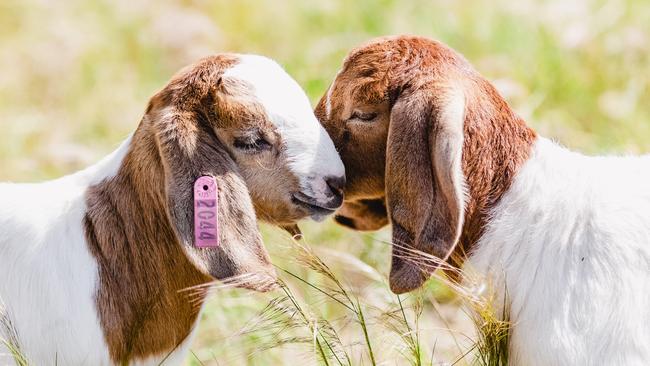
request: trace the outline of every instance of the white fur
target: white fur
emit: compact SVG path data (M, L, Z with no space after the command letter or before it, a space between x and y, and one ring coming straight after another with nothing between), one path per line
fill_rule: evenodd
M468 264L482 273L487 274L502 295L505 287L512 325L510 361L514 365L647 365L650 361L650 157L589 157L569 151L548 140L542 139L536 142L532 156L517 175L512 185L492 212L492 218ZM503 302L501 297L495 300L497 307Z
M112 365L99 320L94 299L98 282L98 271L95 259L88 250L82 225L84 215L86 211L85 194L88 187L116 174L130 144L130 137L113 153L95 165L77 173L53 181L37 184L0 184L0 304L0 318L6 317L12 324L17 336L21 353L34 365ZM193 338L189 337L167 359L166 364L180 364ZM140 365L157 365L168 355L164 354L136 363ZM0 348L0 365L7 365L13 362L6 349ZM4 328L0 326L0 340L8 340L12 338Z
M11 321L17 332L20 349L33 365L77 365L88 364L109 365L110 360L96 311L94 297L98 279L96 262L88 250L81 222L86 211L85 194L88 185L115 174L128 147L128 141L113 154L98 164L84 171L56 180L39 184L0 184L0 300L6 305L5 314Z
M328 134L315 117L309 101L301 87L274 61L262 56L252 55L242 55L239 63L226 71L223 76L235 78L249 82L254 88L256 99L264 106L267 113L282 137L285 145L289 168L300 181L301 189L307 194L323 204L327 204L332 198L330 191L324 179L330 177L343 177L345 173L345 168Z

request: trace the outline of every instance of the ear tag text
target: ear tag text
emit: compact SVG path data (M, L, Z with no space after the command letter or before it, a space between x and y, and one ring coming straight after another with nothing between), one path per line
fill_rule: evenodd
M200 248L215 247L219 245L218 199L218 189L216 181L212 176L202 176L195 181L194 188L194 226L195 246Z

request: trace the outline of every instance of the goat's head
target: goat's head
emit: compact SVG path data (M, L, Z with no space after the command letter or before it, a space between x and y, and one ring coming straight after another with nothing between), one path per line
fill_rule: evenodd
M440 264L447 259L460 241L472 242L480 234L485 214L506 188L516 169L527 156L534 134L509 108L490 83L480 76L462 56L439 42L417 37L401 37L379 38L352 51L327 92L321 99L316 109L316 115L332 137L346 168L347 182L345 189L346 200L336 219L339 223L357 229L377 229L391 222L393 229L393 254L390 282L393 292L400 293L419 287ZM439 258L440 263L418 257L420 251ZM380 204L386 201L387 213Z
M342 189L345 181L344 168L329 136L315 118L307 97L298 85L278 64L264 57L249 55L220 55L205 59L181 72L151 100L140 130L153 132L164 172L165 188L171 219L189 257L205 272L217 278L223 278L245 273L274 274L256 224L256 217L284 227L292 227L296 221L306 217L320 219L337 209L342 203ZM214 176L219 188L219 211L221 226L221 245L216 248L197 248L193 246L193 185L196 178L205 175Z

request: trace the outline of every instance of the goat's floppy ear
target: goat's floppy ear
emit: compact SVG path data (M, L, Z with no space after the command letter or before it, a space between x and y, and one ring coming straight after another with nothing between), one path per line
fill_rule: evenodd
M273 277L273 271L256 223L256 216L248 190L236 164L232 159L201 110L188 110L172 104L157 108L152 106L146 116L155 135L164 171L166 199L171 222L189 258L204 272L218 279L230 277L246 273L265 273ZM195 181L199 176L211 176L216 179L218 190L218 205L220 244L217 248L197 248L194 244L194 211L193 189Z
M392 262L390 276L391 291L398 294L413 290L421 286L442 261L446 260L458 242L464 218L464 181L461 164L463 141L463 128L465 112L465 99L462 90L448 86L436 86L425 89L403 91L392 108L387 147L386 170L386 184L387 202L393 228L392 243ZM436 256L439 262L427 255Z

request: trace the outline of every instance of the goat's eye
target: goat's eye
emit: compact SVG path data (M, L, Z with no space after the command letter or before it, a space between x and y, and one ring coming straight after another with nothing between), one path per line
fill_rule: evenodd
M350 117L350 120L356 120L365 122L369 122L373 120L377 117L377 113L371 112L366 113L358 111L354 111Z
M244 137L242 138L236 138L233 143L234 147L245 152L252 153L260 152L266 150L271 150L271 144L262 137Z

